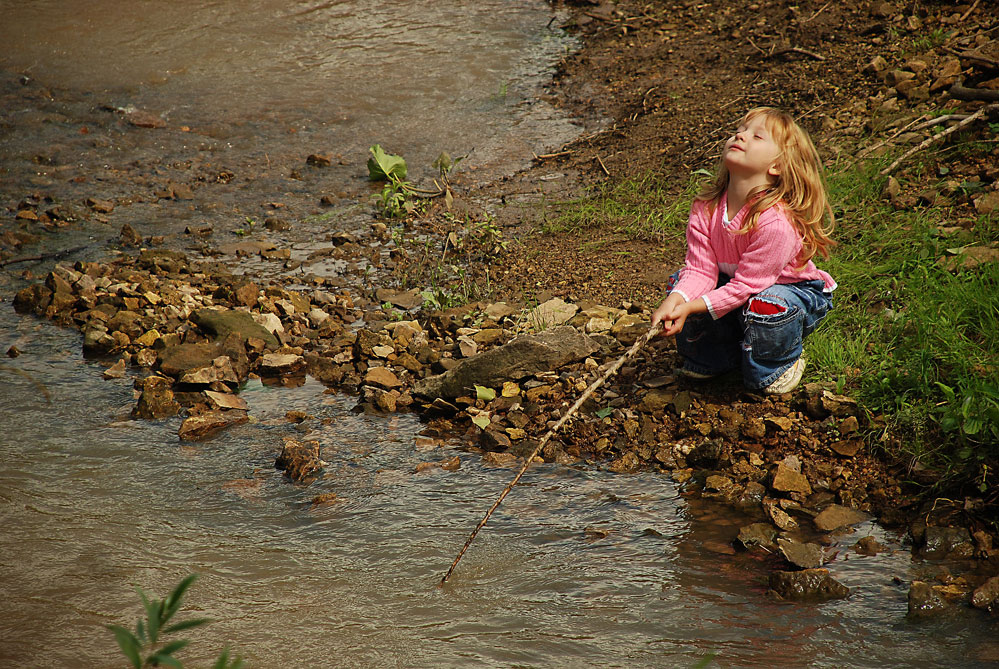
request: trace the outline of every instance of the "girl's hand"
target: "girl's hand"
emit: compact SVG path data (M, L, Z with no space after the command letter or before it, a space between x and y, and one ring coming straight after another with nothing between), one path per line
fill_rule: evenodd
M684 303L683 297L678 293L671 293L652 314L651 324L653 326L661 321L664 326L663 335L672 335L680 330L674 328L675 312L678 306Z

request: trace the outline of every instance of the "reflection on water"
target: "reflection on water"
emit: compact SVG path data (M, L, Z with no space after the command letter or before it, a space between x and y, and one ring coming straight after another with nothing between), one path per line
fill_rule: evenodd
M495 514L444 589L436 585L468 533L515 472L482 466L478 458L447 446L423 453L414 445L421 426L413 415L369 416L352 412L353 399L328 393L315 381L287 390L251 383L242 391L255 420L204 443L180 444L175 433L180 419L141 423L125 419L132 395L129 380L98 382L100 365L80 359L77 333L15 316L6 304L0 312L3 351L15 342L24 354L0 366L0 414L5 420L0 442L0 578L5 607L0 623L0 665L21 667L106 666L117 662L117 651L103 624L132 622L140 613L133 585L161 595L192 570L203 575L188 597L191 613L216 621L189 635L195 642L186 657L203 665L227 642L258 666L692 666L703 654L716 653L718 666L976 666L969 657L994 629L974 612L943 623L906 624L906 591L891 578L911 579L917 568L895 537L874 526L860 528L896 550L871 559L848 553L849 536L830 569L855 592L848 600L816 605L775 604L764 597L766 569L756 557L725 550L735 532L734 522L708 504L689 505L666 478L657 474L615 475L588 468L535 467ZM272 467L285 435L320 440L328 466L324 477L308 486L293 485ZM415 471L418 463L457 454L463 459L459 472ZM319 493L336 492L339 502L314 508L310 501ZM311 415L301 426L283 420L291 408Z

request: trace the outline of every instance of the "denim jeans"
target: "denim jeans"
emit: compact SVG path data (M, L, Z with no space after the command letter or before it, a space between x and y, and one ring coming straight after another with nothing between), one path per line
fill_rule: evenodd
M685 368L703 374L716 375L741 367L744 384L753 390L766 388L795 363L801 354L803 338L811 333L832 307L831 294L823 292L824 282L816 280L787 284L776 284L752 296L741 309L736 309L715 321L709 314L699 314L688 317L676 340L677 350L683 358ZM669 278L670 291L678 279L679 271ZM718 283L719 287L727 283L730 278L722 273Z

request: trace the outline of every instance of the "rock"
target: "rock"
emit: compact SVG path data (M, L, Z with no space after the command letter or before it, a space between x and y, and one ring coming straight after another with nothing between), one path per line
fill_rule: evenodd
M295 482L303 482L322 469L327 464L320 459L320 445L318 441L311 441L301 442L291 439L286 439L281 453L275 461L275 467L285 471Z
M842 440L831 443L830 448L839 455L847 458L851 458L855 456L863 446L863 442L857 438L853 440Z
M632 345L638 338L644 335L648 331L650 324L648 317L641 314L626 314L616 321L610 331L611 335L615 337L621 344L628 346Z
M274 353L270 353L262 356L260 360L260 366L259 371L262 376L279 376L294 375L304 371L306 365L305 360L301 355L294 354Z
M781 538L776 541L781 553L785 558L789 562L795 566L804 569L813 569L821 566L824 560L822 548L818 544L810 543L802 543Z
M970 558L974 552L974 547L969 531L962 527L933 527L926 528L923 540L923 544L919 551L919 555L926 559L942 559L946 558L955 559Z
M502 321L502 319L517 313L518 310L504 302L499 302L488 305L483 311L483 314L488 318L498 323Z
M136 232L132 226L127 223L125 223L122 227L119 234L119 241L123 247L137 247L142 245L142 237Z
M772 591L783 599L794 600L824 600L845 598L849 595L850 590L832 578L827 569L820 568L797 571L776 571L770 574L769 585Z
M944 597L929 584L922 581L913 581L908 594L908 616L912 618L921 619L936 617L951 607Z
M490 451L504 451L508 449L512 446L512 441L506 433L494 426L487 426L481 433L479 437L479 445L484 449Z
M311 166L320 167L329 167L332 163L330 156L322 154L311 154L306 158L306 163Z
M877 541L875 537L871 536L861 538L854 546L854 548L859 554L873 556L885 550L885 547Z
M774 548L777 535L777 531L773 526L768 523L754 523L740 528L738 536L736 541L747 549L753 546L761 546L765 548Z
M125 376L126 368L124 359L120 359L114 364L103 372L103 378L106 380L123 378Z
M210 411L205 413L189 417L183 421L178 431L179 438L183 441L201 441L230 426L247 422L248 418L245 411Z
M202 385L208 385L217 382L223 382L235 387L239 381L228 356L219 356L213 360L211 365L196 369L190 369L181 374L178 380L181 384Z
M16 312L20 314L34 313L38 315L44 314L45 310L50 303L53 295L52 291L44 285L38 284L33 284L17 292L14 299L13 304Z
M422 293L418 290L414 289L406 291L396 291L384 288L379 288L376 292L376 297L380 303L389 303L399 308L409 310L421 306L424 300Z
M578 310L577 306L573 304L569 304L558 298L553 298L530 311L527 315L527 321L539 330L543 330L561 325L567 322L575 315Z
M721 439L715 439L698 444L687 456L687 460L690 465L701 468L710 469L718 467L724 455L724 445Z
M673 400L676 394L674 391L658 388L651 390L644 395L639 405L638 410L646 413L655 414L661 414L665 409Z
M469 393L474 386L499 387L507 380L517 380L544 372L551 371L571 362L583 359L599 350L599 346L589 337L579 333L571 327L565 326L546 331L539 334L521 336L502 346L492 349L474 357L463 360L443 374L423 379L415 384L412 394L426 398L444 397L452 399Z
M813 519L816 528L823 532L827 532L866 521L870 519L869 515L858 510L836 504L832 504L826 508Z
M384 367L370 367L365 374L364 379L364 383L368 385L378 386L378 387L389 390L402 386L402 383L396 375L390 370Z
M248 410L248 405L243 399L234 394L217 392L210 390L203 391L206 396L217 409L227 409Z
M178 414L181 408L174 399L170 379L152 375L141 382L141 393L136 406L131 412L132 418L151 419L157 419L169 417Z
M192 313L190 318L202 331L211 336L217 341L224 339L231 333L237 334L244 343L251 337L256 337L264 340L269 347L277 348L280 344L272 332L262 325L256 322L248 312L234 310L214 309L198 309Z
M127 122L135 127L152 129L165 128L167 124L162 118L150 112L137 109L132 109L124 113L124 117Z
M494 452L490 451L483 454L481 459L483 463L491 465L505 467L515 464L519 459L515 454L507 452Z
M778 466L771 484L772 489L779 492L785 492L800 493L806 495L812 494L812 489L806 477L782 463Z
M766 427L763 421L758 418L752 417L747 417L740 427L740 432L747 439L756 441L761 439L766 436Z
M705 490L711 492L724 492L732 488L734 484L730 478L718 475L709 475L705 481Z
M792 531L798 529L799 525L797 521L788 514L787 512L780 508L778 504L772 500L763 501L763 508L773 523L780 529L784 531Z
M166 375L178 378L189 370L212 366L214 361L220 354L220 349L218 345L207 343L187 343L168 347L159 352L160 371Z
M999 614L999 576L989 579L981 586L974 591L971 599L971 603L974 607L985 610L992 614Z

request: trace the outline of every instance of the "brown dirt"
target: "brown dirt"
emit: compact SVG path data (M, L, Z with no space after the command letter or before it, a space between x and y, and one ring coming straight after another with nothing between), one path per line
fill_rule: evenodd
M923 59L933 70L946 55L976 48L992 49L999 8L992 3L956 5L952 2L882 2L870 0L731 3L681 1L650 3L628 0L602 4L579 0L565 3L585 47L564 62L549 91L553 99L589 124L589 132L551 158L536 160L534 168L488 188L488 194L508 203L495 214L516 242L498 263L500 282L511 297L572 296L614 304L626 299L652 308L662 294L665 277L682 263L683 247L623 235L611 225L574 234L543 235L536 230L544 210L536 204L542 198L551 203L578 195L587 187L650 176L668 191L679 194L694 169L714 169L721 145L742 113L756 105L774 106L792 113L811 134L827 164L889 134L883 128L933 109L981 106L950 100L943 88L920 102L898 98L897 111L891 111L896 93L866 66L878 56L885 59L890 69L901 68L911 59ZM946 42L923 52L920 41L936 31L956 32Z

